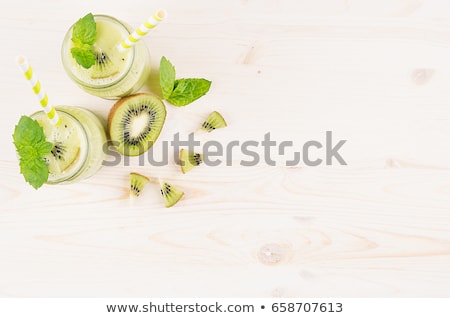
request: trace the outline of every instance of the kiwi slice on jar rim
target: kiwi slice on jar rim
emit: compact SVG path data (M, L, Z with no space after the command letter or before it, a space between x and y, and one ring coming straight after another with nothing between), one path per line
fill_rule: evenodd
M115 75L119 72L120 57L116 57L114 53L108 53L100 49L96 49L94 55L95 53L95 63L90 69L90 77L94 79L101 79L111 77Z
M80 147L81 141L79 135L74 127L64 123L57 127L51 127L51 131L46 135L51 136L49 141L53 143L51 152L44 157L50 173L59 174L71 169L80 159Z

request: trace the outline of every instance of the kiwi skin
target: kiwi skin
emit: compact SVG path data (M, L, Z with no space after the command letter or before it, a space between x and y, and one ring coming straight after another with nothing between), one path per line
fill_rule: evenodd
M114 115L119 108L130 99L141 96L145 97L146 96L150 96L160 101L164 105L163 124L164 124L166 117L166 112L164 103L161 101L159 97L151 93L138 93L136 94L130 95L126 97L122 98L114 104L109 113L107 123L107 129L108 139L112 141L111 132L111 126ZM144 151L139 153L121 153L128 156L138 156L142 154L144 152L148 150L144 146ZM159 133L155 136L154 141L156 141L161 131L159 131Z

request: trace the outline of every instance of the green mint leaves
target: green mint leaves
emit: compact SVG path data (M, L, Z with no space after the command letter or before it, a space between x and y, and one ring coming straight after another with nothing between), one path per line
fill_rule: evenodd
M89 45L83 45L83 47L73 47L71 50L72 56L74 57L78 64L82 66L87 69L94 65L96 61L96 58Z
M163 99L164 99L168 100L171 94L174 89L175 79L176 74L174 66L163 56L161 59L160 64L160 84L162 92Z
M184 106L198 99L206 94L209 90L211 83L212 82L205 79L190 78L184 79L176 80L174 84L174 89L167 101L176 106Z
M96 38L96 25L93 14L91 12L85 16L77 21L73 28L72 35L72 41L76 44L85 44L94 45Z
M209 90L211 85L211 81L205 79L191 78L181 79L175 80L176 74L174 66L163 56L160 62L160 84L163 98L175 106L185 106L205 95Z
M71 41L72 40L74 46L71 50L71 54L78 64L87 69L94 65L96 61L96 58L94 52L93 45L95 42L97 33L96 32L96 23L91 12L85 16L77 21L73 28Z
M51 152L52 147L52 143L46 141L43 129L38 123L38 122L26 116L22 116L15 128L13 136L14 143L20 160L20 171L28 183L36 189L42 186L48 179L49 170L43 157Z

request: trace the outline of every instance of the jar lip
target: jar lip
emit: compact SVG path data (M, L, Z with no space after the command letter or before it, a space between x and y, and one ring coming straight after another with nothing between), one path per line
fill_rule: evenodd
M74 116L60 107L76 107L74 106L56 106L55 108L59 115L62 113L66 116L77 126L77 128L81 133L80 140L81 138L80 153L80 157L78 165L76 169L73 169L73 172L66 175L62 175L54 179L50 179L50 173L48 179L47 184L57 184L74 179L81 173L87 161L90 149L87 131L80 121ZM42 114L46 117L44 111L37 111L29 116L33 119ZM75 108L81 108L80 106Z
M70 27L66 33L63 42L62 46L61 51L63 66L67 73L74 81L80 85L94 89L103 89L111 87L118 84L121 81L130 73L133 64L135 60L136 50L135 45L127 50L130 51L129 58L126 65L126 69L120 76L116 78L112 81L105 84L99 83L101 84L88 83L76 76L70 67L70 59L73 59L70 50L70 46L72 35L73 26L77 23L73 23ZM131 28L121 21L114 17L108 15L102 14L94 14L94 20L99 20L108 21L115 24L119 25L122 30L120 31L125 31L128 35L132 33Z

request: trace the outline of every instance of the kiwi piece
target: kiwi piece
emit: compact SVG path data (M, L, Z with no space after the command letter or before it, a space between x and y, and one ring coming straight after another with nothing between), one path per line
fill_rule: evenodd
M149 178L138 173L132 172L130 174L130 196L131 198L135 198L139 197L140 194L145 185L149 182Z
M185 149L181 149L180 152L180 164L182 173L184 174L191 170L195 167L200 165L203 161L203 155L199 153L193 152Z
M45 156L44 159L45 160L50 172L58 174L70 169L70 167L78 162L81 142L78 134L74 133L74 128L64 124L54 129L52 126L52 130L47 132L47 136L51 136L49 141L53 142L53 146L50 153Z
M216 129L222 128L227 126L227 124L223 117L219 112L215 111L213 111L203 123L200 129L205 131L210 132Z
M184 193L173 186L164 181L160 180L161 193L164 199L166 206L166 208L172 207L174 205L183 197Z
M111 77L118 73L119 71L120 60L117 59L114 54L110 53L106 53L104 50L96 49L94 55L95 53L96 60L95 64L90 68L90 74L91 78L95 79L99 79Z
M69 148L64 145L62 141L57 141L53 146L51 152L51 154L55 160L56 161L58 162L58 166L60 167L61 171L63 171L69 168L75 162L78 157L80 151L80 147Z
M166 115L166 109L162 101L154 95L147 93L140 93L120 99L112 108L109 114L107 126L108 133L113 146L122 154L128 156L137 156L147 151L156 141L161 131L165 121Z

